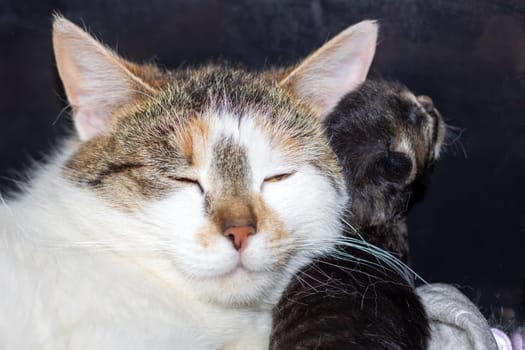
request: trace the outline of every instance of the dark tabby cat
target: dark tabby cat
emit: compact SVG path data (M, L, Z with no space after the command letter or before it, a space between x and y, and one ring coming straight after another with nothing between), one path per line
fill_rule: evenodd
M331 144L344 168L348 185L348 190L353 202L351 208L351 223L357 226L368 242L372 243L393 253L404 262L408 262L408 242L405 218L408 203L414 193L415 187L425 183L435 160L439 155L445 134L445 125L429 96L420 95L416 97L404 86L398 83L372 80L367 82L355 93L347 95L325 122L331 139Z
M381 251L368 244L355 239L356 230L369 241L398 255L403 261L407 260L406 226L404 219L406 208L415 184L422 179L438 156L444 137L445 126L431 99L425 96L414 96L404 85L383 81L367 81L356 91L346 96L326 120L326 127L331 143L344 169L350 195L353 201L348 219L354 226L347 229L348 242L342 242L341 256L323 258L303 269L289 285L274 312L274 322L270 349L425 349L429 335L428 324L422 304L414 292L409 279L396 269L391 258L385 258Z

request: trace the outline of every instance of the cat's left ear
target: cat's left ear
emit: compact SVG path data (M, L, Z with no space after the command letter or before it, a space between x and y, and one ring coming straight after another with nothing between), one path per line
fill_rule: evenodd
M365 80L375 53L378 31L378 26L375 21L365 20L346 29L315 51L280 81L280 85L289 90L297 97L309 103L313 108L320 118L324 118L336 105L343 96L357 88Z
M54 20L53 27L53 45L58 71L64 86L67 97L72 107L75 126L81 140L88 140L107 131L109 122L116 109L128 103L142 93L154 91L151 87L129 70L130 63L120 57L99 42L79 27L63 17L57 15Z

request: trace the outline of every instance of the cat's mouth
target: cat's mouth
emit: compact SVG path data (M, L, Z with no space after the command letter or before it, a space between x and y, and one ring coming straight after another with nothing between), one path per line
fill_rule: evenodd
M237 263L227 271L217 276L219 278L231 278L255 276L261 274L266 273L273 269L269 266L252 266L254 262L246 261L246 259L241 252L239 253Z
M251 274L259 272L254 270L250 268L244 263L242 258L242 254L239 254L239 258L237 264L229 271L221 275L221 277L224 277L233 276L236 274Z
M263 274L263 271L255 271L250 269L240 263L230 270L222 274L218 275L214 278L217 281L221 284L225 283L231 285L229 284L240 286L250 282L251 281L257 280L257 276Z

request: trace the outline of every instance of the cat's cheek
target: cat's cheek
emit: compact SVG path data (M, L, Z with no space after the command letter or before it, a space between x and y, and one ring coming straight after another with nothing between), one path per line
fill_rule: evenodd
M291 184L290 192L286 196L287 200L282 205L283 218L288 224L290 235L290 239L297 242L298 246L305 245L309 247L315 247L318 249L307 249L308 252L315 255L324 253L333 247L335 242L341 233L341 226L338 218L342 214L346 200L346 195L337 193L329 179L313 167L307 167L302 172L295 182ZM295 213L301 213L300 217Z
M239 255L232 247L231 242L224 240L220 240L215 244L206 248L193 244L187 245L182 249L175 251L174 260L178 269L186 275L193 278L204 279L220 277L228 274L232 272L238 267L240 259Z
M247 246L244 250L241 255L241 261L243 266L250 271L256 272L268 270L266 269L273 267L274 263L272 257L275 257L275 252L271 252L268 246L268 234L265 232L260 232L254 236L249 238Z
M236 250L232 246L231 241L217 232L212 231L203 233L202 230L207 231L208 225L206 225L184 239L179 240L180 244L174 245L173 258L178 268L187 275L197 278L212 278L231 273L239 264L240 257Z
M301 213L302 205L299 201L301 191L307 191L308 188L304 178L305 174L299 171L298 173L285 180L279 182L266 184L263 189L262 196L265 203L272 211L278 214L285 227L279 228L289 232L291 227L291 223L296 221L296 218L301 217L298 213ZM269 232L270 236L273 232Z
M203 197L193 188L189 187L175 192L168 196L147 206L143 212L147 218L156 234L153 238L158 240L164 251L167 251L176 269L188 276L199 278L208 278L231 272L238 263L238 254L233 248L231 242L217 232L213 232L205 215Z
M346 195L337 192L328 178L311 166L304 166L289 178L280 182L268 184L263 191L264 201L271 210L279 214L280 220L283 224L279 230L285 234L276 235L273 229L266 233L269 238L266 268L294 271L311 261L313 257L328 252L335 244L341 233L341 226L338 218L342 213L346 199ZM254 257L253 262L262 262L265 257L253 252ZM248 248L246 253L252 252Z

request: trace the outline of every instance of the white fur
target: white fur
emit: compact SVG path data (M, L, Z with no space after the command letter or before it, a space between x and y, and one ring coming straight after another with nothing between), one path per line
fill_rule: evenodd
M226 116L211 129L209 151L220 135L228 135L246 148L252 176L252 190L261 194L266 204L279 214L291 235L278 246L270 246L265 231L250 237L246 249L239 255L228 239L218 234L206 248L199 244L196 233L206 220L202 207L202 196L197 188L189 186L161 200L146 202L137 210L126 212L113 208L90 191L73 185L62 177L60 168L78 145L71 144L64 153L36 172L37 176L24 194L0 207L0 277L2 293L0 300L0 349L266 349L271 325L271 311L293 273L316 255L328 251L332 246L328 241L336 238L340 232L339 219L346 197L337 193L327 178L312 166L291 164L277 151L250 117L240 123ZM214 185L208 162L198 171L203 187ZM284 171L293 170L295 174L280 182L263 184L264 178ZM276 260L287 251L293 256L284 268L276 266Z

